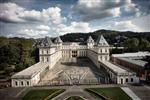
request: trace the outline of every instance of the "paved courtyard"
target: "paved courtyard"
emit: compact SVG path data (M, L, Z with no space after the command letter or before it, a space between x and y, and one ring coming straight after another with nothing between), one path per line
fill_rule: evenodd
M95 83L104 84L102 83L107 83L108 78L106 73L102 70L98 69L88 58L63 58L65 59L61 59L52 69L48 71L44 77L42 79L39 84L42 85L48 85L56 83L63 84L82 84Z

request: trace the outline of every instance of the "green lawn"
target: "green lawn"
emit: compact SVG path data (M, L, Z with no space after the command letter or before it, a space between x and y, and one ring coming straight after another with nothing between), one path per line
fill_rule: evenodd
M47 98L47 99L52 98L53 98L63 92L64 92L64 89L33 89L35 90L31 90L21 99L24 100L43 100Z
M76 96L72 96L66 99L67 100L85 100L81 98L82 97Z
M117 87L111 87L109 88L94 88L86 89L88 92L93 93L97 95L99 95L99 97L103 98L105 100L132 100L121 88Z

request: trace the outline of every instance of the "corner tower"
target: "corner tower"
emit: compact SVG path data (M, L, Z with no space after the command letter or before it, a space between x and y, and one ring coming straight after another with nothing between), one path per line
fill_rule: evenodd
M99 36L96 42L97 51L98 53L98 61L102 61L109 60L109 47L110 47L108 43L103 36L102 34L101 36Z
M56 49L61 50L62 46L62 42L63 42L60 37L57 37L54 42L56 46Z
M45 37L41 42L39 46L39 61L42 62L50 62L50 54L54 51L53 48L52 44L53 46L53 44L50 38L49 37Z
M90 35L89 38L87 40L87 47L89 48L93 48L94 44L94 41L92 37Z

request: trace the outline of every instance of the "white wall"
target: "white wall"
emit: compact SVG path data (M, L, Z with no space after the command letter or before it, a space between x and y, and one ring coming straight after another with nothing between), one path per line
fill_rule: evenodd
M117 76L117 84L121 84L134 83L139 83L139 78L135 76L137 75L135 75L131 76L127 75L129 76ZM123 81L123 83L121 83L121 78ZM129 82L126 82L126 78L128 81ZM133 81L130 80L133 79Z
M12 87L22 87L31 86L31 80L29 79L12 79L11 82ZM17 85L16 83L17 81ZM23 81L23 85L22 83ZM28 82L28 83L27 84L27 82Z

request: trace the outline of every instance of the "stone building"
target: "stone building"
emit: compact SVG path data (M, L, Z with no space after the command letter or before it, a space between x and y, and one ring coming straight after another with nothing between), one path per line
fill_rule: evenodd
M39 62L28 68L22 71L17 73L12 76L12 87L17 87L32 86L37 85L47 71L52 69L57 62L62 58L82 57L87 57L100 69L102 68L106 70L108 73L110 77L110 81L111 79L114 83L119 84L131 83L138 82L136 75L134 72L130 72L127 70L122 68L122 67L115 65L110 62L109 61L110 58L109 53L110 46L109 45L103 36L101 35L102 36L98 37L97 41L94 41L90 35L85 44L76 42L63 42L58 36L56 39L53 43L49 37L47 37L41 41L39 48Z

